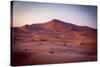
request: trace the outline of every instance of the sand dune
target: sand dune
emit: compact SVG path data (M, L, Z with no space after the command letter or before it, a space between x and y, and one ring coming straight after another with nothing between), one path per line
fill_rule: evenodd
M31 64L35 65L40 64L46 64L63 63L79 62L90 61L96 61L97 59L97 30L89 27L83 26L79 26L65 22L55 19L52 20L45 23L39 24L25 25L21 27L14 27L10 28L12 29L13 42L12 43L12 65L27 65ZM94 35L91 35L92 34Z

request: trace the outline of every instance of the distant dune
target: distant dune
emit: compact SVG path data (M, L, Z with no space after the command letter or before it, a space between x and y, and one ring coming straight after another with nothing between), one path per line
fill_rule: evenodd
M95 29L85 26L79 26L69 23L56 19L54 19L52 20L44 23L38 24L26 25L19 27L11 27L12 31L12 41L13 39L12 46L12 65L16 66L17 65L27 65L32 64L30 65L47 64L64 63L78 62L91 61L96 61L97 59L97 29Z

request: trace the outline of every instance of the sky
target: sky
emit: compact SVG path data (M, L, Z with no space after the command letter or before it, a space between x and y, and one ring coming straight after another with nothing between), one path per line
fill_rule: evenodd
M77 5L65 4L61 4L47 3L31 2L15 1L13 3L13 18L11 19L13 19L12 23L13 21L13 25L14 27L18 26L22 26L26 24L27 24L31 25L29 24L43 23L49 21L53 19L59 19L59 20L74 24L82 26L86 26L94 28L97 28L97 8L96 6L82 5Z

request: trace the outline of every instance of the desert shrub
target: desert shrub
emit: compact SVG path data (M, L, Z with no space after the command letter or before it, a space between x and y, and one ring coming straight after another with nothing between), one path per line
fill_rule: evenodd
M60 37L55 37L57 39Z
M51 51L48 53L55 54L53 53L55 52Z
M28 51L28 49L25 49L25 51Z
M85 45L87 43L82 43L84 42L80 43L80 45Z
M66 46L66 44L63 44L63 46Z
M64 43L63 46L65 46L69 47L69 45Z
M40 39L40 41L48 41L45 39Z

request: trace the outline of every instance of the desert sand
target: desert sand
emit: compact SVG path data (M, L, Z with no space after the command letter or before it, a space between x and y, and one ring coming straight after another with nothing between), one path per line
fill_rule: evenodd
M97 30L86 26L79 26L69 23L65 22L55 19L52 20L41 24L38 24L26 25L19 27L14 27L10 28L12 29L12 65L16 66L23 65L32 65L47 64L64 63L80 62L91 61L96 61L97 59Z

